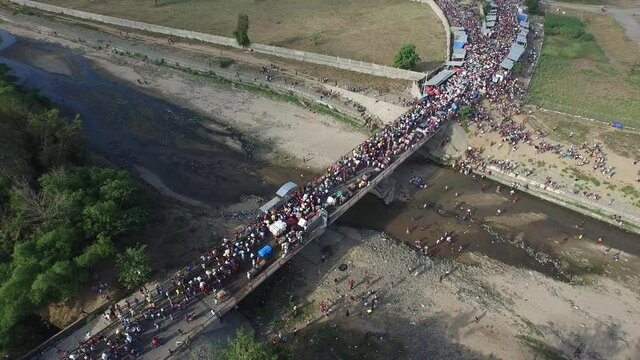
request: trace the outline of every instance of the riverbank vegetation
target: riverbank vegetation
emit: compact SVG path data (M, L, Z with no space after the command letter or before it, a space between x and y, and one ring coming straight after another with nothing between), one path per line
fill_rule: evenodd
M622 28L606 15L594 15L564 16L550 13L545 16L545 38L541 56L530 86L529 102L551 109L596 119L606 123L618 121L627 126L640 128L640 73L634 71L640 52L632 42L625 38Z
M70 119L63 117L37 94L18 88L7 74L7 68L3 66L0 70L0 351L13 356L36 345L41 340L42 332L33 328L33 321L28 321L40 307L73 296L89 278L93 268L118 252L118 240L144 222L147 210L143 207L135 180L125 171L108 168L86 166L86 152L81 131L81 120L77 117Z

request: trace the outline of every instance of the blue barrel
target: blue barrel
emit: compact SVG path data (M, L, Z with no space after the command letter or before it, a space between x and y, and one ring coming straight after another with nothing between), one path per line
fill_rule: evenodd
M265 258L271 254L272 252L272 248L268 245L266 245L258 251L258 255L263 258Z

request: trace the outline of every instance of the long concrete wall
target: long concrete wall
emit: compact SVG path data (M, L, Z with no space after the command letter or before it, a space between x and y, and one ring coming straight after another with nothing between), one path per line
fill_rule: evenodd
M439 18L441 22L445 32L446 39L446 45L445 62L449 60L451 55L452 38L449 21L440 7L432 0L410 0L412 1L424 3L428 4L434 12Z
M51 5L28 0L8 0L12 3L29 7L52 13L61 14L87 20L165 35L202 41L208 43L236 48L240 48L233 38L226 37L190 31L108 16ZM249 49L260 53L322 65L384 77L417 81L425 77L425 73L406 70L355 60L296 50L261 44L251 44ZM439 11L439 16L444 16L433 0L421 0L430 4L435 11Z
M497 168L490 166L486 172L474 170L476 174L484 175L488 178L497 182L510 186L517 183L519 186L519 190L526 192L541 199L564 207L593 218L610 224L628 231L640 234L640 220L632 214L622 213L616 211L608 206L599 203L595 203L581 196L574 196L563 191L551 189L536 181L504 172ZM613 219L614 213L622 216L624 223L621 225Z

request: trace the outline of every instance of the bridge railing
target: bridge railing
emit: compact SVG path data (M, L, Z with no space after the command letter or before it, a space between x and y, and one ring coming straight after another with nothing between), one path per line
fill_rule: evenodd
M416 142L412 147L404 152L382 171L376 174L374 178L370 180L370 183L365 187L359 190L353 197L349 199L334 211L329 214L329 219L328 224L332 224L380 182L394 171L402 163L411 156L444 127L443 125L440 128Z

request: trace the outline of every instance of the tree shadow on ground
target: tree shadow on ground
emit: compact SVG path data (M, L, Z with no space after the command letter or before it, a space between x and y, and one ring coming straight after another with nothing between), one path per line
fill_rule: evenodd
M557 331L553 332L560 340L563 350L570 355L575 354L578 350L581 354L581 359L591 359L598 360L602 359L629 358L640 358L640 339L630 339L628 334L621 328L620 324L599 322L596 326L590 327L583 327L580 331L564 333Z

